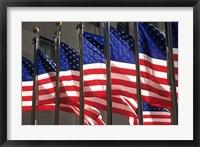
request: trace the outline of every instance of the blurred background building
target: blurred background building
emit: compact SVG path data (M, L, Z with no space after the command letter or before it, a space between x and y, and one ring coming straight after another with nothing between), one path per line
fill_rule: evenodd
M34 51L33 40L34 35L32 31L34 27L38 27L40 31L39 34L41 36L39 42L39 46L50 58L54 60L55 59L54 44L52 43L54 32L55 32L57 28L55 24L55 22L22 22L22 55L32 61L33 61L33 55ZM78 39L76 27L79 22L63 22L61 29L61 41L68 44L69 45L75 49L79 50L78 45ZM38 116L38 124L41 125L54 125L55 116L55 112L53 111L39 111ZM75 115L73 113L69 113L61 111L60 112L60 125L78 125L79 123L79 118ZM95 34L99 35L103 35L103 23L101 22L85 22L84 25L84 31ZM111 25L119 30L124 32L132 36L134 31L133 28L133 23L129 22L111 22ZM127 125L129 124L127 119L125 116L113 113L113 125ZM22 112L22 125L30 125L31 123L31 112ZM162 31L165 32L164 23L162 22L153 22L151 23ZM106 118L107 112L100 110L102 114L104 122L106 123Z

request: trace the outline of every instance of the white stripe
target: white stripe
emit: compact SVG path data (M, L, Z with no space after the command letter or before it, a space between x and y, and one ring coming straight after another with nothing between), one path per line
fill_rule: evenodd
M170 116L170 113L169 112L165 112L155 111L143 111L143 115L163 115Z
M32 101L22 101L22 106L32 106ZM46 105L42 105L45 106L55 106L55 104L44 104Z
M71 70L67 70L69 71L60 71L60 76L69 76L74 75L75 76L79 76L79 71ZM41 80L55 76L56 76L56 72L49 72L44 74L38 75L38 80Z
M133 105L134 105L135 108L139 107L138 106L137 102L132 98L131 98L121 95L117 96L113 96L116 98L122 99L126 99Z
M71 80L67 80L69 81L64 81L60 82L60 87L71 86L75 86L79 87L79 81ZM50 82L52 83L43 84L39 85L39 90L41 90L53 88L56 86L56 82Z
M178 50L179 52L178 48L173 48L173 54L177 54L178 56Z
M106 91L106 85L96 85L92 86L88 86L86 87L85 85L84 89L84 92L89 92L102 91Z
M97 80L106 80L106 74L90 74L88 75L84 75L83 79L84 77L84 81Z
M126 69L135 70L136 68L135 64L127 63L123 62L111 61L111 67L125 68Z
M60 98L62 98L68 96L68 97L72 96L75 97L73 96L79 97L79 92L73 91L67 91L64 93L60 93ZM54 98L55 98L55 93L50 93L52 94L40 95L39 96L39 100L48 100Z
M128 121L129 119L129 124L132 125L134 125L134 117L129 117Z
M32 91L22 91L22 96L32 96Z
M22 86L33 86L33 81L23 81L22 84Z
M139 59L142 59L148 61L153 64L167 67L167 61L165 60L158 59L150 57L148 55L141 53L139 53ZM177 64L174 64L174 67L178 68Z
M171 119L161 118L143 118L143 121L146 122L171 122Z
M39 75L38 76L38 80L42 80L48 78L55 76L56 76L56 72L50 72L46 73L43 74Z
M32 106L32 101L22 101L22 106Z
M171 120L172 119L162 118L143 118L143 121L147 123L148 122L169 122L170 124Z
M56 82L49 82L51 83L44 84L40 84L39 86L39 90L43 90L53 88L56 86Z
M79 76L80 74L80 72L75 70L68 70L66 71L60 71L60 76L72 76L70 75Z
M83 67L84 70L91 69L106 69L106 64L104 63L95 63L91 64L84 64Z

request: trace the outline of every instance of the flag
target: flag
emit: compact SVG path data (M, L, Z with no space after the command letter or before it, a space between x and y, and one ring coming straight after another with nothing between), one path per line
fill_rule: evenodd
M173 48L173 52L174 66L175 73L176 79L177 96L178 98L178 22L172 22L172 34Z
M166 38L164 34L150 23L144 22L142 23L138 23L138 43L140 63L141 88L142 100L152 105L166 108L171 109L171 92L169 83L167 77L167 66L166 45ZM175 68L176 84L178 84L178 76L177 78L178 70L178 57L177 59L178 54L178 50L174 48L175 63L174 61Z
M165 108L158 107L150 105L144 102L143 103L143 124L146 125L171 125L171 118L170 111Z
M80 77L79 73L80 65L80 56L78 52L79 51L77 51L68 45L64 43L61 43L60 54L60 79L61 83L60 96L61 110L65 110L65 108L61 106L64 106L70 104L74 105L75 106L79 109L80 104L79 103L80 98L79 95L79 81ZM94 107L91 106L86 103L84 105L84 111L85 115L84 117L85 119L89 119L90 124L94 125L97 124L101 125L105 124L102 119L102 117L100 111ZM90 115L90 119L89 117Z
M24 57L22 57L22 109L23 111L30 110L31 110L28 105L25 105L29 102L32 101L32 96L33 92L32 94L33 80L33 63L29 60Z
M37 51L38 75L38 83L39 91L38 89L39 100L37 108L37 110L55 110L55 76L56 66L54 62L48 58L48 57L44 52L39 49ZM31 76L33 73L33 65L27 58L26 60L23 56L23 61L22 76L27 78L30 80L24 84L25 79L22 83L27 87L23 86L22 90L22 94L23 96L22 100L23 106L22 104L23 111L29 111L31 110L32 102L32 88L33 84ZM85 108L85 114L84 118L85 124L89 124L92 125L96 124L103 125L104 123L102 120L102 116L98 110L92 107L86 105L84 108ZM61 103L60 105L60 109L64 111L75 113L78 117L79 115L79 107L78 103L73 103L67 102L69 103ZM26 94L24 97L24 90L29 90L29 95L28 98ZM63 92L65 93L61 93L61 95L64 99L67 92ZM62 82L61 85L61 90L65 89L67 87L62 86L64 82ZM69 80L65 80L66 83Z
M32 62L31 61L24 57L22 57L22 111L31 111L32 107L32 102L33 86L33 70L34 66ZM38 105L37 108L37 110L53 110L54 108L54 106L52 105Z
M111 27L110 36L111 60L111 76L112 84L112 111L115 113L121 114L132 118L130 124L137 124L136 119L137 121L137 115L135 112L137 108L137 104L135 100L136 96L136 91L134 87L135 83L135 71L133 71L135 68L135 58L133 53L133 39L129 35L123 36L124 34ZM85 101L89 104L101 109L107 110L106 84L106 68L104 52L104 42L102 37L100 36L84 32L84 41L83 45L84 51L84 84L89 87L85 92Z

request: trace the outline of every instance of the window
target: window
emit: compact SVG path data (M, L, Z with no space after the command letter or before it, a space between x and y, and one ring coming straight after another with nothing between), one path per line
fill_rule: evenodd
M40 37L39 39L40 49L46 53L46 55L50 56L48 57L55 61L55 55L54 42L53 41L48 39L41 36Z
M98 22L88 22L91 24L97 27L100 27L100 23Z
M117 29L126 33L129 34L129 26L128 22L118 22L117 25Z

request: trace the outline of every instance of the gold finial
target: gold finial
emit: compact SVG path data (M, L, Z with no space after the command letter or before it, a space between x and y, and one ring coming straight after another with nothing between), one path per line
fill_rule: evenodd
M33 33L37 34L38 32L39 34L39 28L35 27L33 30Z
M56 22L56 26L61 26L62 24L62 22Z

